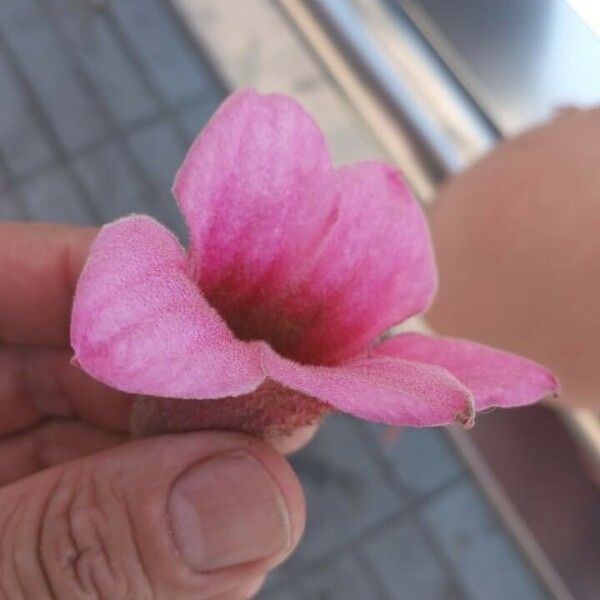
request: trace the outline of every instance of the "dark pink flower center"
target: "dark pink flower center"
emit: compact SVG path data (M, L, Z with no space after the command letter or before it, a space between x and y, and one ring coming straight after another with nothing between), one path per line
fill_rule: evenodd
M267 342L272 348L282 356L304 364L324 364L319 359L318 351L310 352L303 343L308 329L314 321L314 311L305 311L301 313L292 314L283 307L270 306L267 302L252 304L246 304L242 307L233 306L223 293L216 292L206 294L208 300L226 322L238 339L245 341L259 340Z

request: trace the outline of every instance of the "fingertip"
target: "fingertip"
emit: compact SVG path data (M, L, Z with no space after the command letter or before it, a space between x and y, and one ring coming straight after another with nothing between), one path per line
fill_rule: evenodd
M311 441L317 433L319 425L316 424L296 428L292 433L273 436L266 439L267 442L281 454L288 455L299 451Z
M97 231L95 227L79 227L47 223L0 223L0 278L10 294L0 295L0 314L4 315L0 323L0 340L11 343L24 344L64 345L68 343L68 336L70 309L74 288Z
M272 566L281 562L293 552L303 534L306 518L306 506L304 493L300 480L287 460L274 445L245 435L239 436L245 438L250 446L249 451L263 466L269 473L278 487L285 501L290 520L290 545L281 555L274 557Z

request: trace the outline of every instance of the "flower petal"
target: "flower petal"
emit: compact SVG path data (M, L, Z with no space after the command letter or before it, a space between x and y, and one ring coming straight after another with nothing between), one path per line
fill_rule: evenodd
M470 423L474 415L472 397L469 391L454 377L442 368L386 357L358 358L336 367L304 365L282 358L264 344L263 363L267 376L292 389L316 398L341 411L369 420L396 425L427 426L443 425L457 421L463 423Z
M507 407L529 404L548 396L559 393L559 384L556 378L551 372L534 362L518 356L476 343L458 339L435 337L412 333L394 336L372 350L374 356L388 356L433 365L438 365L446 369L471 390L474 396L477 410L481 410L492 406Z
M75 352L75 361L91 376L126 392L186 398L212 398L247 393L255 389L263 380L259 348L236 340L216 311L206 302L195 284L186 274L186 256L174 236L153 219L143 216L131 216L102 227L95 241L77 286L72 315L71 342Z
M323 361L335 363L358 354L385 329L425 310L435 291L437 279L429 233L424 214L396 170L384 163L364 162L341 168L337 171L338 218L319 251L318 262L290 302L318 306L318 311L307 330L297 356L306 362L316 355Z
M259 96L251 90L237 93L225 102L193 145L176 178L174 191L189 227L195 276L204 294L242 340L264 339L283 355L309 363L336 363L363 350L383 329L425 309L434 293L436 277L425 217L394 169L382 164L366 163L333 170L321 131L296 101L280 95Z
M195 141L176 177L174 192L189 228L192 254L198 282L207 298L227 318L242 306L276 300L282 291L287 290L328 229L335 211L334 200L328 189L332 166L323 136L311 117L293 99L277 94L262 96L251 90L237 92L223 104Z

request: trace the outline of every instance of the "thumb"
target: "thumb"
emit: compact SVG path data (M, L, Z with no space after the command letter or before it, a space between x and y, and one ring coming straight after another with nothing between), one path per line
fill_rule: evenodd
M246 598L258 585L265 573L288 555L298 542L304 523L304 501L299 482L284 459L267 445L255 439L232 433L207 432L145 439L103 453L61 465L22 480L0 490L0 597L13 600L57 598L64 599L159 599Z

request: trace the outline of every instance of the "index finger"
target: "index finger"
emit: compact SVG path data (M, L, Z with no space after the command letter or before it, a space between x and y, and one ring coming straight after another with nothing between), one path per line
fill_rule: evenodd
M72 300L77 280L89 251L90 246L97 232L97 228L41 223L0 222L0 342L31 345L65 346L69 345L69 325Z

